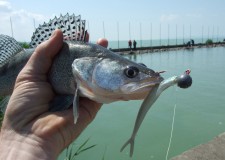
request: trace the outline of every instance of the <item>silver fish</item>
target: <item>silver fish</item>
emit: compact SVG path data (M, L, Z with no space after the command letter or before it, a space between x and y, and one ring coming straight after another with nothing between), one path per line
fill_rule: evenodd
M129 100L144 99L150 90L156 85L160 83L163 79L160 75L152 70L118 55L105 48L98 45L88 43L73 41L64 42L63 46L59 54L55 58L49 73L49 80L52 85L55 92L60 98L67 97L72 97L77 90L80 96L87 97L99 103L108 103L121 100ZM28 50L23 50L16 54L5 64L0 69L0 96L6 96L12 93L16 77L34 51L34 49L26 49ZM76 101L78 101L79 97L75 97ZM60 109L56 109L52 108L52 110L62 110ZM9 36L8 39L12 39Z
M78 116L78 109L79 97L82 96L87 97L99 103L110 103L115 101L144 99L154 86L157 86L163 79L160 74L144 66L131 61L105 48L98 45L83 42L85 37L85 21L79 16L72 15L72 16L67 15L56 18L56 17L48 23L45 23L37 28L32 37L31 45L32 49L24 49L11 37L4 35L0 35L0 86L0 96L7 96L12 93L15 81L18 74L24 66L34 51L35 47L43 41L48 39L56 28L61 28L66 39L60 52L56 57L49 72L49 80L53 87L53 88L57 95L50 106L50 110L55 111L67 109L73 102L74 120L76 124Z

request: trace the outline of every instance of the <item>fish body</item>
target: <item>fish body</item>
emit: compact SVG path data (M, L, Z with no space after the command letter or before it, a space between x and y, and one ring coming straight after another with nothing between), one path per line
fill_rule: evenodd
M49 73L49 81L52 85L55 92L60 95L73 95L77 85L81 95L89 98L100 103L109 103L115 101L121 100L144 99L151 88L162 81L162 77L157 73L150 69L120 56L105 48L98 45L82 42L72 41L64 42L63 46L59 54L55 58ZM8 63L7 63L0 68L0 96L11 95L17 75L24 66L34 51L34 48L21 51L11 58ZM137 74L132 77L128 77L126 74ZM132 73L125 73L130 72Z

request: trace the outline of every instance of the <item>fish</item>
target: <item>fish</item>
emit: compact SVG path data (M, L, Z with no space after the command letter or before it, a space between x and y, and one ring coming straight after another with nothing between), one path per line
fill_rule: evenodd
M147 112L163 91L170 86L178 82L177 78L172 79L165 81L163 77L159 74L163 72L157 72L147 67L143 64L134 62L110 50L99 45L86 42L87 29L85 31L85 20L82 20L80 15L78 16L66 14L65 16L56 17L48 22L41 25L36 29L31 38L30 47L29 49L22 48L18 42L12 37L5 35L0 35L0 96L6 97L2 104L0 104L0 109L4 111L10 96L12 94L15 82L18 75L27 62L37 46L50 37L55 29L62 29L64 40L62 48L56 56L48 74L48 80L51 84L56 95L50 104L49 111L60 111L65 110L72 106L73 107L74 123L76 123L79 116L79 97L86 97L96 102L105 104L117 101L140 100L144 100L137 116L134 129L131 138L125 143L121 149L121 152L130 143L130 156L133 156L134 146L134 140L136 135Z

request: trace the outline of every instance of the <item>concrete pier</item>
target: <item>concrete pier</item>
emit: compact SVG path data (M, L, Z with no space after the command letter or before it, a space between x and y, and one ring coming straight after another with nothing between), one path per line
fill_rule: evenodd
M181 154L171 159L172 160L225 160L225 132L217 136L213 139L207 143L203 144L201 144L189 150L188 150Z
M145 53L160 52L173 50L190 49L206 47L210 47L225 46L225 42L217 42L210 45L204 44L201 43L197 44L196 44L190 47L189 47L186 45L176 45L160 46L144 47L137 47L136 50L132 50L129 48L112 49L110 49L114 52L121 54L121 55L126 54L136 54Z

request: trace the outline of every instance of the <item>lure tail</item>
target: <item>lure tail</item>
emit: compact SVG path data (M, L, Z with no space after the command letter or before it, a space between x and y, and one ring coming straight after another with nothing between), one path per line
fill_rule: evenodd
M132 157L134 149L134 139L132 136L122 147L120 151L121 153L124 149L125 148L130 144L130 157Z

